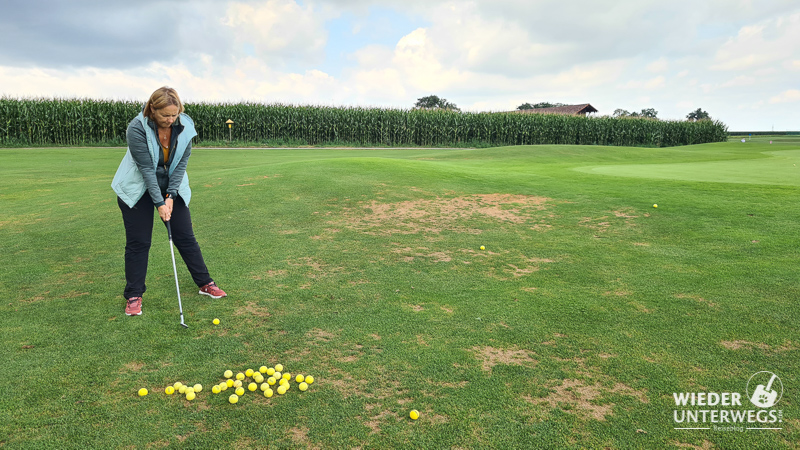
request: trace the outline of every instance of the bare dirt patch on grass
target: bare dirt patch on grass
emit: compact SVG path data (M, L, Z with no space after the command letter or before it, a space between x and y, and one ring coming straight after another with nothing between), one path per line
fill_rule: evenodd
M235 316L253 316L263 318L270 317L271 315L266 307L258 305L254 302L247 302L244 308L240 308L236 310L233 314Z
M534 399L528 396L524 396L525 400L535 404L547 404L552 408L560 408L569 413L575 414L599 421L605 421L607 417L613 414L614 402L602 402L603 397L612 394L626 395L635 397L644 403L649 403L643 392L637 391L632 388L621 383L616 383L611 387L605 387L598 382L590 383L583 380L573 379L566 379L559 385L553 387L553 392L547 397L540 399Z
M499 364L510 365L516 365L526 367L533 367L539 362L532 358L533 353L527 350L515 348L505 349L499 349L491 347L473 347L472 350L475 354L476 358L482 362L482 369L487 372L491 373L492 369Z
M446 230L461 233L480 234L482 230L469 227L462 224L477 219L483 219L505 223L520 224L530 221L536 217L550 199L543 197L508 194L480 194L449 198L422 199L391 203L384 203L374 200L362 203L358 209L345 210L345 226L368 234L382 235L427 233L438 234Z

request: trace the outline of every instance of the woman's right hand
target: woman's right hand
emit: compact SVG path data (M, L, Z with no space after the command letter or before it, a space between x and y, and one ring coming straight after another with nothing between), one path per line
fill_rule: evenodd
M165 204L158 207L158 212L160 217L162 221L166 222L170 220L171 218L172 207L172 203L171 199L167 199Z

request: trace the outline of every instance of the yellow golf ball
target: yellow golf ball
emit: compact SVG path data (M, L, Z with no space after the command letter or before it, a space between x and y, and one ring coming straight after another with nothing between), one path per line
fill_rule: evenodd
M653 204L653 207L656 208L659 206L657 204Z
M173 386L167 386L165 389L165 394L170 395L174 394L175 390Z
M304 382L301 382L298 386L299 390L302 391L306 391L308 388L308 384Z
M277 379L280 379L282 376L281 372L276 370L272 376Z
M262 374L261 376L261 373L255 373L253 377L254 381L257 383L262 383L264 382L264 378Z
M187 386L181 385L178 390L180 394L185 394L187 389Z
M241 380L237 380L233 382L233 387L238 388L243 386L243 384Z
M240 372L238 374L237 372L236 379L239 380L244 380L245 376L245 374Z
M282 378L287 380L291 380L291 374L287 372L282 375Z
M485 250L485 246L480 246L480 250Z
M257 383L253 382L250 382L248 386L248 390L252 391L256 391L258 388L258 387Z
M305 382L310 385L311 384L314 382L314 377L309 375L305 377Z
M240 396L244 395L245 391L244 388L240 387L237 387L235 391L236 395Z
M267 383L270 385L274 385L276 383L276 379L274 377L270 377L267 379Z
M231 378L233 376L233 372L230 370L226 370L224 373L224 377L227 378Z
M231 404L234 404L238 402L239 398L236 394L233 394L229 396L229 399L228 399Z
M203 388L201 384L197 383L199 384L195 384L193 388L195 393L197 393L201 392Z
M283 368L282 364L276 364L275 366L275 370L276 372L280 372L283 371L284 367Z
M173 386L175 390L179 390L179 389L182 385L182 383L178 381L179 382L175 382Z
M186 389L184 391L185 394L194 393L195 393L195 391L193 387L186 387Z
M287 387L283 385L277 388L277 393L281 395L285 394L287 390Z
M235 383L233 379L229 379L224 383L228 386L226 387L233 387L234 383Z
M418 419L420 415L418 411L416 410L411 410L409 414L409 417L414 420L416 420Z
M215 325L219 325L220 324L220 320L218 318L214 318L216 319L213 319L212 323Z
M186 395L186 400L191 401L195 399L196 398L196 394L193 392L187 392Z
M267 391L265 390L269 389L269 385L266 383L262 383L260 387L260 389L263 391Z
M254 372L252 369L247 369L245 373L246 377L252 377L252 376Z
M295 380L297 383L301 383L304 382L304 376L302 374L298 374L295 379Z
M274 375L275 371L275 369L273 368L269 368L266 370L266 374L270 376Z
M284 386L289 384L288 380L282 378L279 382L279 386Z
M221 386L216 385L212 387L212 393L217 394L221 392L220 387Z
M259 372L262 374L266 373L268 370L269 369L265 366L262 366L259 368Z
M148 394L148 390L146 388L142 388L138 391L138 395L141 396L146 396Z
M268 398L273 396L274 393L272 389L266 388L268 389L264 390L264 396Z
M219 385L220 391L224 391L228 389L228 387L229 387L227 383L222 383Z

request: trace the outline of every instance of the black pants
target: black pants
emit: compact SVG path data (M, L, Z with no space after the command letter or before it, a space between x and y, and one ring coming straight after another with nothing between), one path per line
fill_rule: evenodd
M146 192L136 205L132 208L128 207L122 200L118 198L118 204L122 213L126 233L125 264L126 286L124 292L124 298L141 297L146 290L145 280L147 271L149 252L152 238L155 207L150 196ZM200 287L213 281L209 274L199 246L193 233L191 218L189 210L182 198L178 197L174 199L170 223L173 237L173 241L193 278L194 282ZM169 242L166 227L162 230L165 250Z

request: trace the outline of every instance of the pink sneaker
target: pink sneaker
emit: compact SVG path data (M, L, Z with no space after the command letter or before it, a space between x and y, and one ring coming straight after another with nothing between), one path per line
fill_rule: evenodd
M142 297L135 297L127 299L127 303L125 309L125 314L129 316L137 316L142 314Z
M207 295L215 299L222 298L228 295L222 290L212 281L212 282L200 288L199 293L203 295Z

